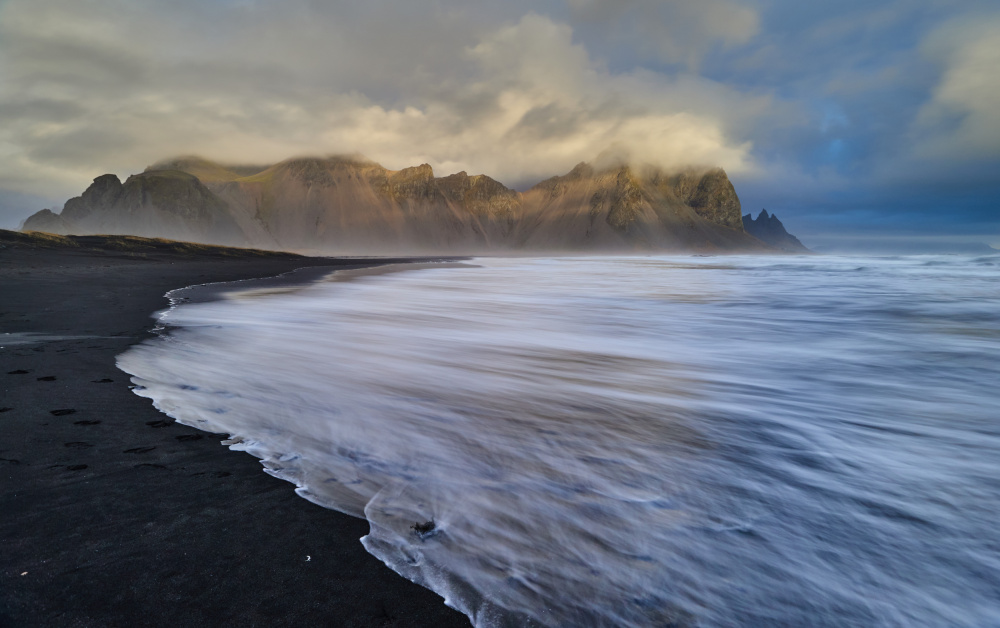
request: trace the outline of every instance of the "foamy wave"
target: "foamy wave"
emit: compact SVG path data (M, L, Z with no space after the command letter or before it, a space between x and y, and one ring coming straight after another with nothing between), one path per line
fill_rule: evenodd
M1000 572L993 514L1000 505L1000 488L986 480L1000 472L1000 430L992 419L1000 397L984 383L1000 376L1000 311L993 267L969 260L928 267L926 260L787 258L652 258L481 261L482 268L449 268L318 283L292 291L244 291L237 297L202 303L178 303L159 320L168 332L119 356L119 365L160 410L189 426L232 435L229 446L261 458L268 473L297 484L300 496L371 522L364 546L403 576L436 591L480 627L535 624L557 626L791 624L805 625L981 625L998 619L992 581Z

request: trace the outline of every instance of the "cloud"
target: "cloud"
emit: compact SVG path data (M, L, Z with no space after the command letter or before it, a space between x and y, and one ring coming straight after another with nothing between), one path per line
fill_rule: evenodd
M732 0L701 0L697 2L682 0L568 0L572 17L580 23L591 25L612 44L650 55L663 62L685 64L690 69L697 69L704 54L716 47L731 47L747 43L760 31L760 18L757 11L745 3Z
M1000 158L1000 33L1000 15L979 16L959 18L941 27L927 38L922 47L926 55L944 66L944 71L929 100L919 113L914 126L917 156L924 159L970 161Z
M298 154L361 153L396 168L429 161L441 174L464 170L489 173L511 184L523 184L564 171L617 143L628 145L636 157L669 166L720 165L735 172L751 169L750 141L733 135L767 102L697 77L671 77L647 71L609 72L574 40L571 26L531 12L512 22L483 25L462 12L423 14L396 10L389 19L345 6L319 8L304 0L278 5L247 3L221 10L218 5L182 4L183 9L166 12L156 3L106 1L11 0L4 6L0 26L0 69L10 80L0 85L0 142L9 149L6 159L0 151L0 187L35 194L42 185L77 194L92 177L107 171L128 173L172 154L194 153L225 161L268 162Z
M372 107L355 116L351 125L337 125L330 139L348 144L367 142L369 152L389 155L396 146L410 150L409 162L424 160L447 169L481 169L518 183L567 170L580 161L591 159L614 143L629 146L635 158L673 168L688 165L720 165L737 172L749 168L749 143L733 141L725 133L724 111L692 113L696 101L718 99L708 92L721 89L733 103L751 100L707 82L672 81L660 75L612 74L595 66L582 46L573 43L570 27L531 13L513 25L500 29L464 52L476 69L472 79L458 89L457 98L436 94L425 107L400 111ZM473 117L457 103L484 103Z

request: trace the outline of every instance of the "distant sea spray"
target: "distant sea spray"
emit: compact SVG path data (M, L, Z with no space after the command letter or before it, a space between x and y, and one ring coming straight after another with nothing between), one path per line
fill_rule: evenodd
M1000 624L1000 393L1000 257L832 258L814 257L645 257L477 260L474 267L439 268L315 283L294 289L233 291L218 301L177 304L159 318L167 331L119 356L119 364L158 408L188 425L233 435L231 446L261 458L268 472L296 483L302 497L370 521L365 547L402 575L437 591L480 626L529 625L566 626L980 626Z

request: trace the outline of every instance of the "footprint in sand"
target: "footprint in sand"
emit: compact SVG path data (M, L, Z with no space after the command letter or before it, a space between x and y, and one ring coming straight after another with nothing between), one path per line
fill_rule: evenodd
M128 449L123 451L123 453L132 454L141 454L149 452L157 448L154 446L147 447L139 447Z
M63 445L68 448L79 449L88 448L92 447L91 443L83 442L68 442Z
M72 414L76 413L76 409L59 409L55 410L51 410L50 413L55 416L63 416Z
M13 408L7 407L4 407L0 408L0 413L8 412L9 411L13 410Z
M18 375L27 374L31 371L20 369L18 370L11 371L6 374L10 375Z
M45 377L41 377L37 378L37 381L56 381L56 376L43 376Z
M173 425L174 421L170 420L158 420L156 421L147 422L146 424L151 427L156 428L168 427Z
M74 422L75 425L89 426L94 425L100 424L102 422L99 420L82 420Z
M88 468L88 465L84 464L79 464L75 465L70 465L65 468L68 470L73 471L77 471L84 470Z
M92 383L113 383L114 381L113 379L107 378L102 378L104 379L96 380L92 380Z
M178 441L187 442L201 440L204 436L197 434L187 434L181 435L175 437Z

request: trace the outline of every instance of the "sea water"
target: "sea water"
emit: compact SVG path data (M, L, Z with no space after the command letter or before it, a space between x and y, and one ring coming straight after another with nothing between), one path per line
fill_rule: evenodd
M266 471L295 483L302 497L370 521L364 547L402 575L436 591L480 626L1000 626L1000 257L802 257L643 257L474 260L466 264L313 283L305 287L234 290L218 301L176 304L161 316L162 334L120 355L119 364L158 408L188 425L233 435L230 446L262 458Z

